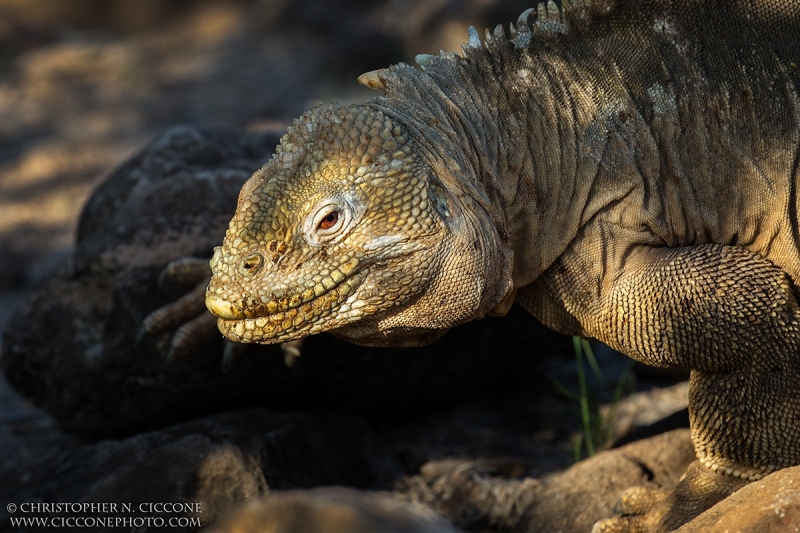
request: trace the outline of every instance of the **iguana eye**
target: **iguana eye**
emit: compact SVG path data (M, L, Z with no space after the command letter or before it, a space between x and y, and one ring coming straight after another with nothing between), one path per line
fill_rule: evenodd
M333 241L345 232L352 218L351 214L351 210L346 202L338 201L329 201L317 207L308 218L304 226L306 238L311 244L320 244Z
M328 230L335 226L339 219L339 215L338 211L334 210L327 215L319 222L318 229L324 230Z
M335 235L341 230L346 218L346 208L335 203L326 205L319 209L314 217L314 222L311 226L315 228L315 234L319 237L326 237Z
M335 194L321 200L310 210L303 224L303 236L310 245L319 245L333 243L345 237L364 211L364 204L355 193L349 192Z

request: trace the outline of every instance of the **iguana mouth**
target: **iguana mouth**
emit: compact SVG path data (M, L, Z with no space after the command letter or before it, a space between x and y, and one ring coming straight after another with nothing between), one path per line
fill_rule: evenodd
M223 318L230 315L230 304L209 295L206 300L207 308L218 317L217 326L224 336L233 341L244 343L274 343L296 337L301 333L305 335L322 332L333 328L335 323L339 325L356 320L361 313L355 311L361 307L355 302L349 305L345 302L362 283L368 274L368 269L360 269L334 286L310 300L303 298L303 294L286 297L253 307L248 308L233 318ZM332 314L342 312L345 306L344 311L352 313L336 321L325 320Z

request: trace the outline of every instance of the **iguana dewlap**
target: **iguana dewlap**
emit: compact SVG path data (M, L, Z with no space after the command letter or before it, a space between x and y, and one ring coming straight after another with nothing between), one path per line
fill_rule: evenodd
M289 128L272 160L247 181L222 246L216 249L206 301L226 337L241 342L283 342L325 330L362 344L416 344L433 341L452 326L507 309L513 300L556 331L596 338L648 365L691 367L691 425L698 458L676 489L655 495L635 491L622 498L627 516L598 524L597 531L660 531L673 529L734 490L777 469L800 463L800 315L798 306L800 214L800 1L603 1L575 0L541 7L530 29L527 11L507 38L500 26L481 41L473 29L463 55L418 56L422 72L403 64L362 76L361 82L385 94L358 106L321 105L306 113Z

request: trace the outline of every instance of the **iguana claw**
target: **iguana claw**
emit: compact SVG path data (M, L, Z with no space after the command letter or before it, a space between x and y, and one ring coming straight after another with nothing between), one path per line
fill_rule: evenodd
M216 325L216 318L207 311L205 304L205 293L210 277L210 268L207 259L185 257L169 262L159 275L158 284L161 289L177 286L194 286L191 290L176 300L153 311L143 320L136 339L136 344L141 345L145 338L173 329L167 359L169 363L186 354L190 353L199 345L219 335ZM229 357L227 363L233 358Z

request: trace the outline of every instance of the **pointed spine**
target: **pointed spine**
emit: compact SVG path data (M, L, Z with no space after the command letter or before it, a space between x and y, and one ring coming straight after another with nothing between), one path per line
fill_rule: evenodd
M515 40L518 36L518 32L516 28L513 23L509 23L509 37L511 40Z
M564 13L553 0L548 0L537 5L537 11L538 18L534 26L536 32L543 36L551 35L561 33L567 33L568 28L565 22Z
M386 73L386 69L380 69L367 72L357 78L358 83L368 88L375 90L385 90L385 85L383 77Z
M528 25L528 20L530 16L536 9L534 8L528 8L520 14L518 18L516 23L517 31L520 33L530 33L530 28Z
M479 36L478 32L476 28L471 25L468 29L469 39L468 43L469 47L474 48L481 48L482 45Z
M506 37L504 29L502 25L500 24L499 24L495 27L494 32L494 38L499 41L502 41L506 39Z
M537 23L540 23L547 20L548 17L546 7L544 3L539 3L537 6Z
M439 59L437 57L429 54L419 54L415 56L415 61L420 67L424 71L428 69L433 67L434 62Z
M480 40L479 35L475 27L471 26L468 28L469 38L468 43L462 44L462 56L466 57L474 50L482 48L482 44Z

